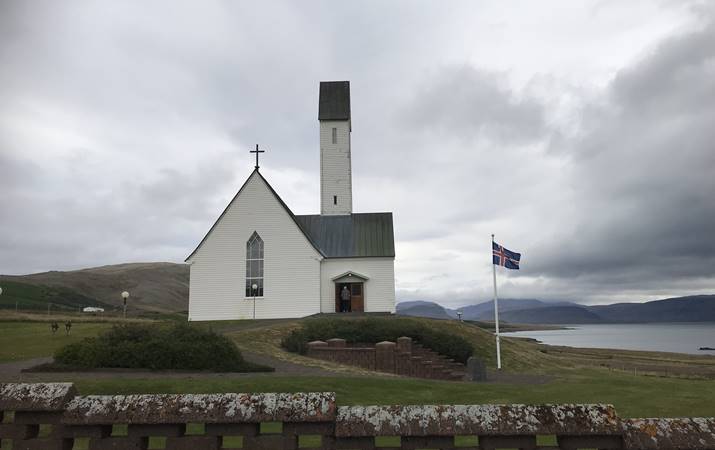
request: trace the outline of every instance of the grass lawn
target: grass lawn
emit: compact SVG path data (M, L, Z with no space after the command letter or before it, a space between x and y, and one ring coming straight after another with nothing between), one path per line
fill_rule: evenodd
M622 417L642 417L715 416L715 380L669 378L638 375L596 367L590 369L573 363L575 357L540 353L534 344L505 339L506 366L527 373L546 373L557 376L557 380L541 385L460 383L404 378L345 376L326 377L253 375L241 377L149 378L144 379L112 378L94 378L90 375L74 376L59 373L47 376L56 381L74 381L81 394L176 393L334 391L340 405L369 404L468 404L491 403L613 403ZM63 328L53 337L48 323L36 322L0 322L0 363L50 355L59 347L87 336L93 336L110 327L111 323L74 323L70 336L65 336ZM239 346L255 352L293 358L300 363L304 356L283 353L279 346L280 338L296 323L277 321L262 329L255 322L230 323L222 330L234 339ZM487 348L492 336L474 326L449 324L460 332ZM687 360L689 364L703 363Z
M94 336L100 332L112 326L108 323L82 323L74 322L69 336L65 335L64 322L58 322L60 329L53 335L50 329L50 323L34 322L0 322L0 362L8 362L53 355L54 351L67 344L79 341L85 337Z
M613 403L622 417L648 417L715 416L715 381L636 376L596 369L592 371L567 371L562 378L546 384L533 385L460 383L401 378L299 377L257 376L235 379L208 378L186 379L125 379L121 380L89 379L74 380L81 394L176 393L335 391L339 405L400 404L560 403Z

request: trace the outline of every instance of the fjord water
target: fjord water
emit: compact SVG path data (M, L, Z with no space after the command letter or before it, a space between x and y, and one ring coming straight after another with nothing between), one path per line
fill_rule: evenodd
M559 330L525 331L504 333L505 336L534 338L548 345L557 345L573 347L602 348L685 353L699 355L715 355L715 351L700 351L699 347L706 347L715 348L715 323L711 322L701 323L670 323L563 325L566 329Z

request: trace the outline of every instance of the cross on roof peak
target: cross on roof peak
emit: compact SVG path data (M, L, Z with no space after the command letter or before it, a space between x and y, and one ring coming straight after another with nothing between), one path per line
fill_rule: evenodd
M259 154L265 152L265 150L259 150L259 146L260 145L256 144L255 150L251 150L250 153L255 153L256 155L256 160L255 169L259 169Z

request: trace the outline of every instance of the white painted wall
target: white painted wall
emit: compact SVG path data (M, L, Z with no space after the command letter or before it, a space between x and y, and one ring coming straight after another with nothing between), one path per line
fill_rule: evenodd
M255 230L264 241L264 298L256 300L256 318L286 318L301 317L320 312L320 261L322 257L313 247L269 189L261 177L254 172L248 180L239 195L235 198L203 244L189 260L191 264L190 275L189 321L248 319L253 317L253 300L245 298L245 265L246 243Z
M335 313L335 286L332 279L349 271L368 277L364 285L365 312L395 312L395 291L394 258L388 257L374 258L346 258L324 259L321 264L321 312L328 313Z
M325 215L344 214L352 214L352 189L350 133L350 121L320 121L321 175L321 214ZM337 128L337 144L333 144L332 128ZM337 205L335 205L333 196L337 196Z

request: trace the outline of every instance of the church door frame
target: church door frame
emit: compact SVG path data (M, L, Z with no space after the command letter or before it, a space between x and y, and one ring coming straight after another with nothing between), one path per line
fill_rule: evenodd
M368 277L355 272L349 271L336 276L332 278L335 288L335 312L338 313L342 312L340 294L343 286L348 286L351 293L350 308L350 312L365 312L365 308L366 304L365 300L366 296L365 288L369 279Z
M347 286L351 293L350 306L350 312L364 312L365 308L365 283L361 281L359 282L335 282L335 313L345 312L341 310L341 292L344 286Z

